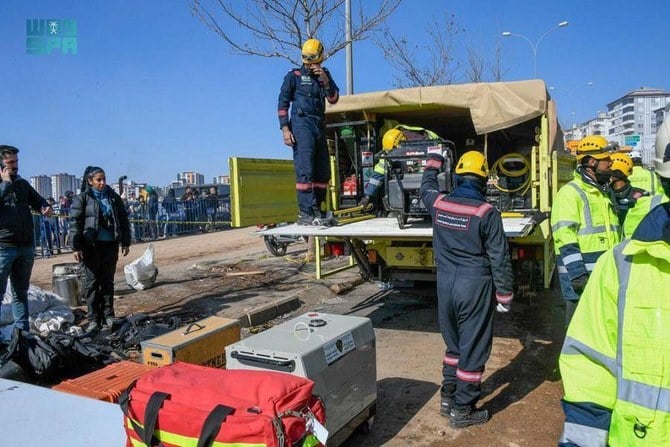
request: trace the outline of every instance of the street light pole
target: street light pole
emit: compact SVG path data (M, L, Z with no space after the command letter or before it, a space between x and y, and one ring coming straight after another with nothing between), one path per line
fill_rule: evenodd
M502 35L504 37L518 37L524 39L528 43L531 48L533 54L534 68L534 77L537 78L537 54L538 48L543 38L551 32L564 27L568 25L569 21L562 21L555 26L545 31L536 42L535 44L529 39L525 36L521 34L514 33L507 31L503 32Z

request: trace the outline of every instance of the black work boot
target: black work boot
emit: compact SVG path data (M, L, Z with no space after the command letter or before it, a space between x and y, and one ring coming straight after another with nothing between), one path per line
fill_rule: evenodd
M440 415L444 417L449 418L454 404L454 401L453 396L447 396L443 394L441 396L440 411Z
M456 390L455 385L451 384L442 384L440 391L441 395L440 410L440 414L444 417L449 418L452 409L454 405L454 394Z
M477 409L470 407L458 407L454 406L451 410L450 417L450 427L456 429L465 428L469 426L477 425L486 423L489 419L489 414L488 410L482 409Z
M333 215L331 211L323 211L315 210L315 217L313 221L313 225L318 226L337 226L337 221Z
M296 223L299 225L308 226L313 225L314 217L308 213L300 212L297 219Z

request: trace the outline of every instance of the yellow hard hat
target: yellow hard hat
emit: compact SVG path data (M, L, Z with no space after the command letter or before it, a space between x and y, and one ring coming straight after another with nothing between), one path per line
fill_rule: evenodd
M488 165L483 153L476 151L468 151L457 161L455 172L460 175L465 174L471 174L486 178L488 177Z
M625 154L621 153L616 153L611 155L612 162L611 169L612 173L616 170L621 171L627 178L632 174L633 166L633 161L631 157Z
M599 160L609 158L611 149L607 140L603 137L599 135L588 135L579 142L577 150L577 159L580 160L587 155Z
M406 138L403 132L398 129L394 128L389 130L384 134L382 142L382 149L386 152L390 151L395 148L399 145L401 141L405 140Z
M302 45L302 57L303 63L308 64L317 64L322 62L323 60L324 47L320 41L316 39L309 39Z

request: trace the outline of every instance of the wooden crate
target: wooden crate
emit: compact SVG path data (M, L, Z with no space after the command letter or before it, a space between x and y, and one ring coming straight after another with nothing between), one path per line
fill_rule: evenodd
M141 343L143 363L149 366L163 366L179 361L195 364L221 368L225 368L225 347L240 340L240 325L239 320L212 316Z

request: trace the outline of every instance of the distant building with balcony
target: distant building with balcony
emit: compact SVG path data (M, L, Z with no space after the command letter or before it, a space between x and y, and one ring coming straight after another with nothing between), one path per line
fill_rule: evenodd
M603 112L599 112L596 118L594 118L581 124L574 124L570 129L564 130L566 141L579 140L589 135L601 135L609 140L608 136L610 132L611 120L608 113Z
M230 184L230 177L227 175L221 175L213 178L213 183L216 184Z
M177 180L181 182L182 185L202 185L205 183L204 179L204 175L196 172L190 171L186 171L181 173L177 174Z
M655 138L658 126L658 109L664 109L670 102L670 93L660 89L641 87L608 104L608 114L611 120L609 134L605 136L611 141L618 142L621 146L630 145L641 152L643 163L649 165L654 157Z
M43 198L47 198L52 197L52 185L51 178L46 175L36 176L30 177L30 184Z
M660 89L642 87L628 93L620 98L607 104L607 112L599 113L597 117L581 124L576 124L565 132L566 141L578 140L588 135L602 135L610 142L629 149L635 149L641 152L643 163L650 166L654 157L656 132L662 121L667 114L670 106L670 93Z

